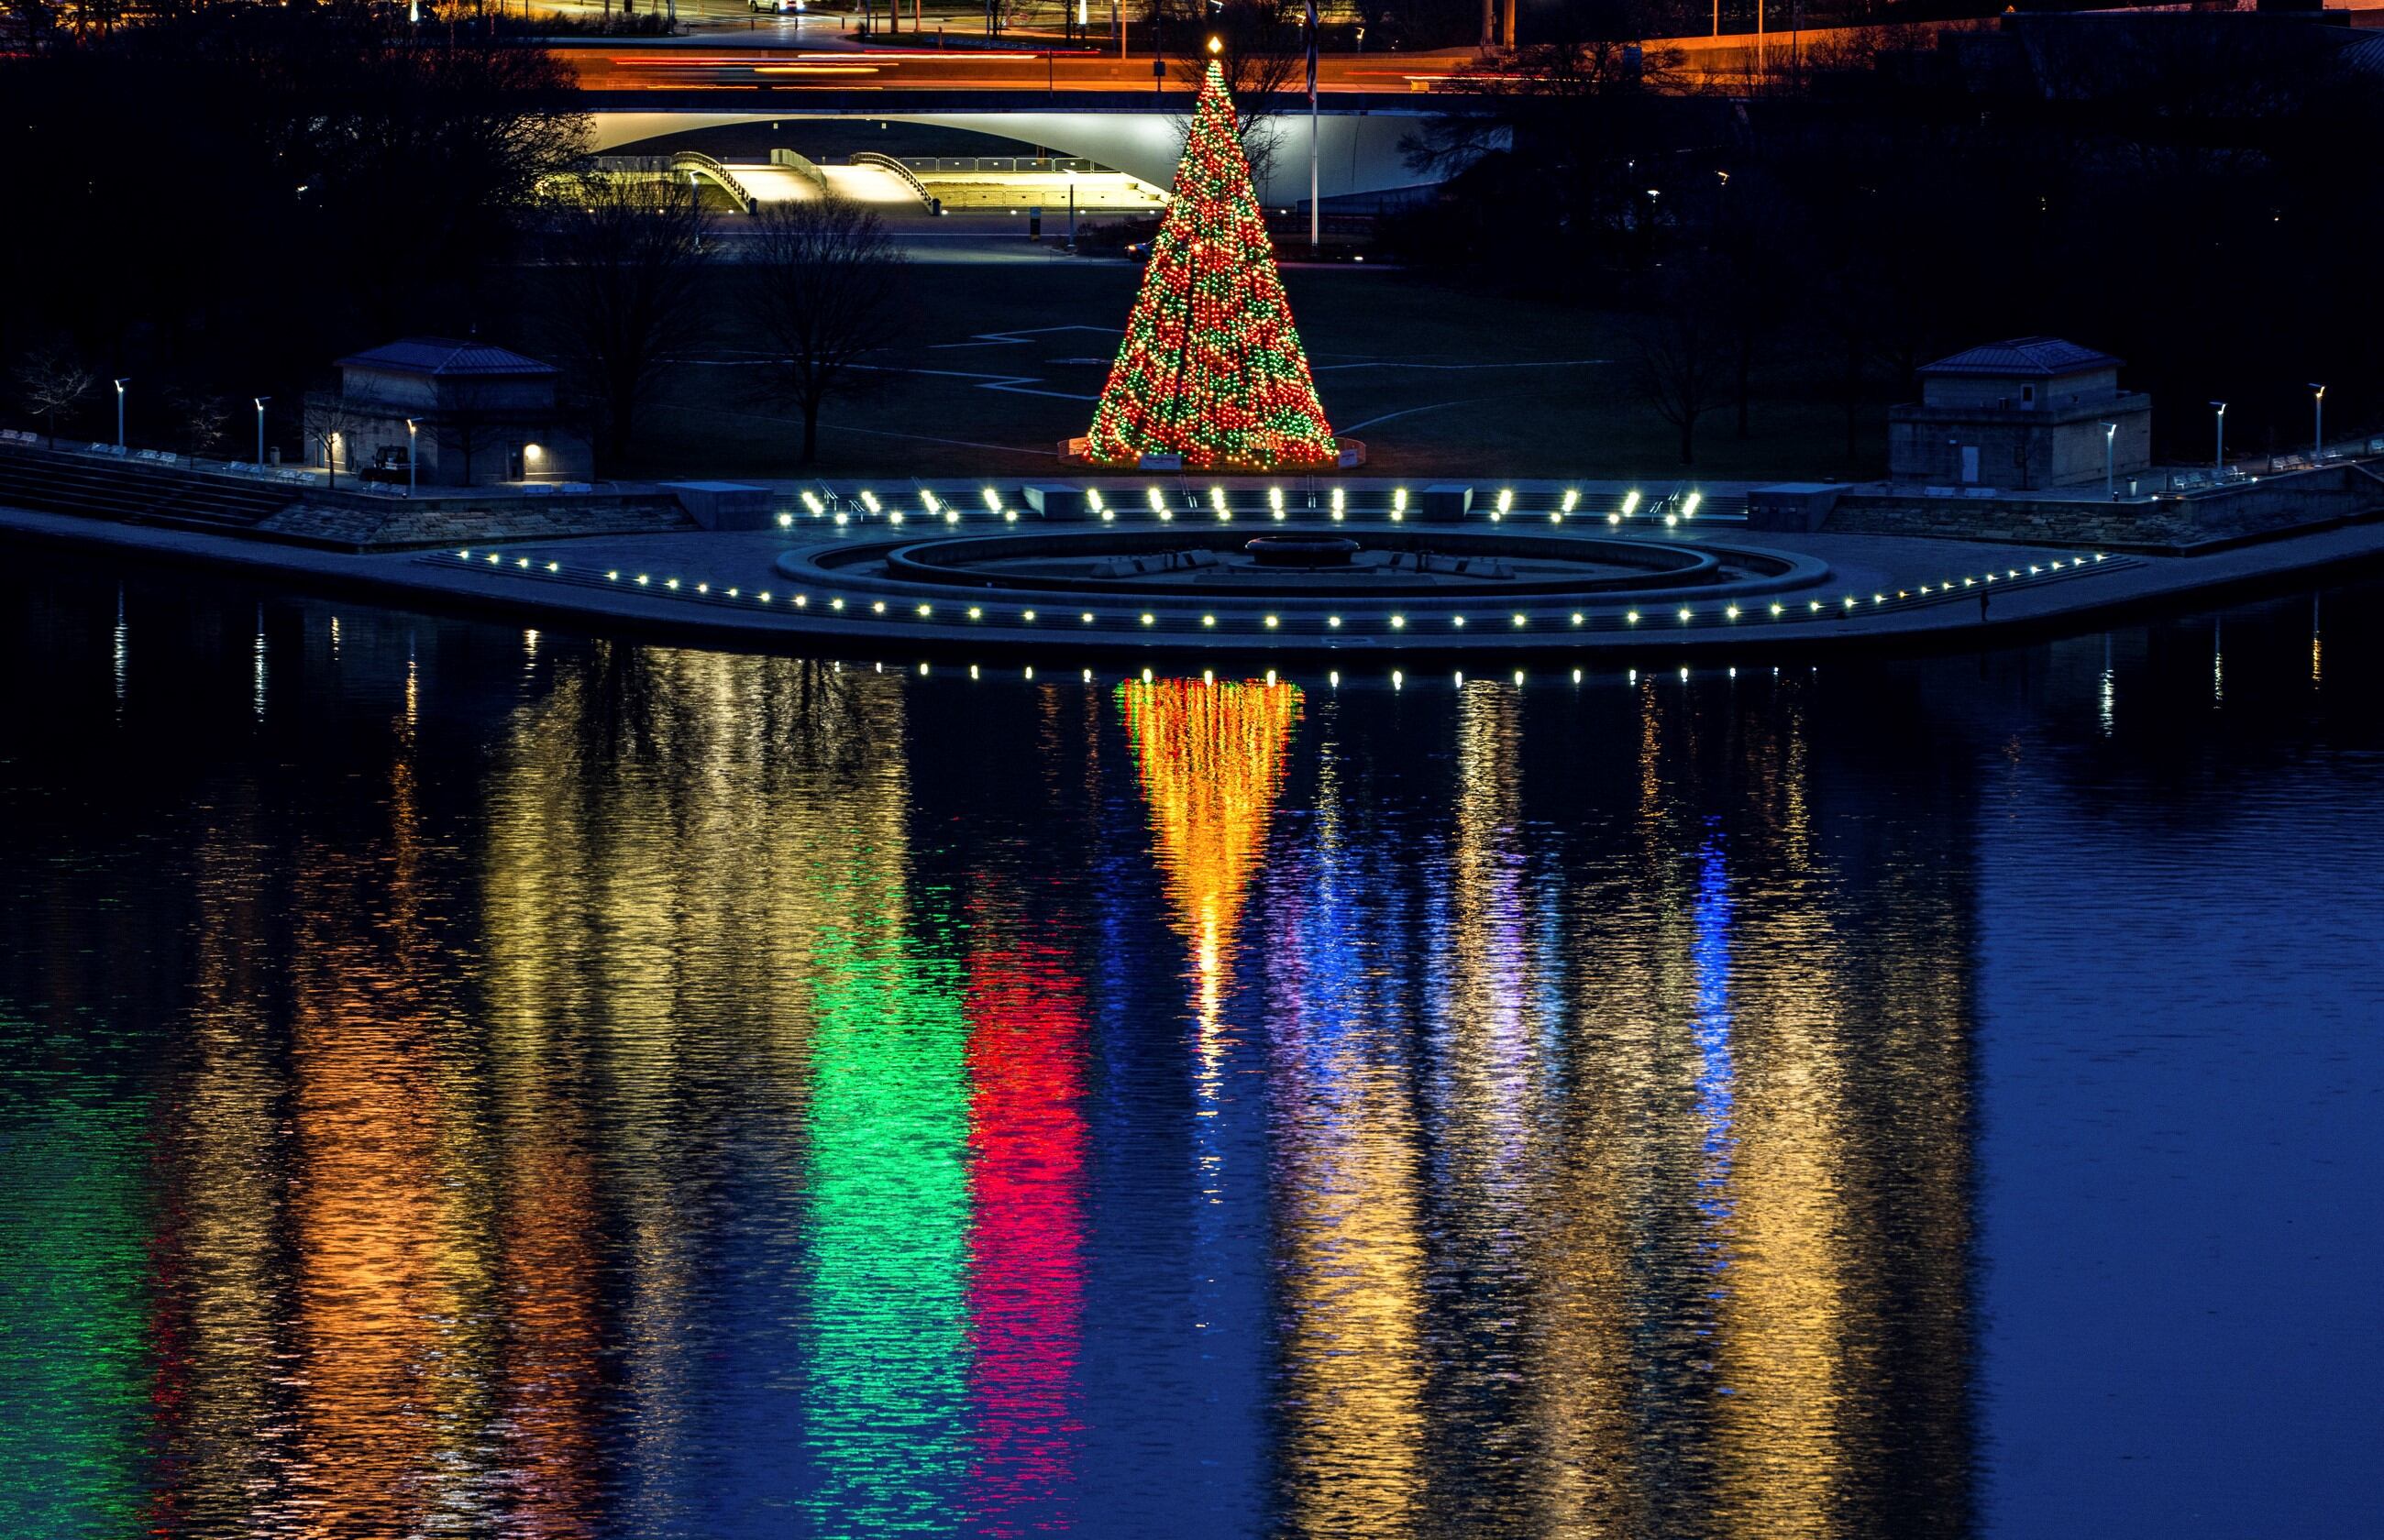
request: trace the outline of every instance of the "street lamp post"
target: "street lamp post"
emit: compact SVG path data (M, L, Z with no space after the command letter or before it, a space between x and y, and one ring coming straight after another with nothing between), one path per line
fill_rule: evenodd
M418 419L408 417L405 421L409 437L408 449L408 495L410 499L415 496L416 489L416 450L418 428Z
M265 406L271 398L267 396L257 396L253 398L256 413L256 455L255 462L261 468L265 463Z
M2214 470L2220 472L2224 471L2224 420L2228 403L2221 401L2213 401L2209 404L2216 409L2216 445L2214 460Z
M2116 501L2115 466L2115 445L2117 423L2103 423L2106 438L2106 495Z
M1307 81L1310 109L1310 258L1319 256L1321 249L1321 120L1319 105L1320 23L1317 0L1308 0L1306 14L1307 43ZM1509 23L1510 51L1512 46L1513 10L1509 0Z
M126 388L130 381L128 378L118 378L113 380L116 393L117 417L116 447L120 451L126 447L125 418L125 397Z
M2312 382L2310 387L2313 391L2315 414L2313 465L2323 458L2323 403L2327 389L2326 384Z

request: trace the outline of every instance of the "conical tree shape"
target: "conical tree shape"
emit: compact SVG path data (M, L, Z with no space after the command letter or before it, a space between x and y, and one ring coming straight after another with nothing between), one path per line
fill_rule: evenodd
M1156 238L1141 290L1090 430L1089 457L1105 464L1134 464L1145 453L1180 453L1186 467L1334 465L1337 451L1290 314L1221 69L1212 60L1208 68L1168 210Z

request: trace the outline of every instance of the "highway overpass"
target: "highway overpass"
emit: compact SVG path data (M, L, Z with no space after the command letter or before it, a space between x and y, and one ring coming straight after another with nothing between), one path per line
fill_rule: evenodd
M937 125L1024 142L1054 155L1090 159L1163 188L1171 185L1194 92L1170 72L1154 91L1149 59L1058 52L812 51L633 45L558 50L577 68L600 154L666 134L721 125L838 119ZM1384 57L1328 60L1317 124L1320 183L1323 197L1378 192L1437 179L1409 168L1399 146L1434 108L1422 85L1446 70L1440 61ZM1275 120L1278 146L1260 197L1273 206L1289 206L1308 198L1310 122L1304 104Z

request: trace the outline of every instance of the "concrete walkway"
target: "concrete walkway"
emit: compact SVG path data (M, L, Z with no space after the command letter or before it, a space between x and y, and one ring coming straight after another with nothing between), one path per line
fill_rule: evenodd
M1980 614L1984 576L2079 559L2080 553L1879 536L1761 535L1762 544L1819 555L1833 568L1831 582L1777 617L1757 609L1727 625L1701 614L1694 626L1651 615L1645 626L1521 629L1498 624L1500 605L1486 604L1488 623L1456 632L1273 634L1242 625L1213 633L1142 634L1138 627L998 633L971 625L962 593L925 620L898 604L883 615L788 604L791 593L775 561L795 540L781 532L641 535L510 544L458 561L453 552L349 554L0 508L0 534L143 560L206 567L257 582L531 624L760 650L819 651L893 661L1066 656L1068 662L1197 664L1203 656L1280 658L1344 666L1454 657L1696 656L1716 661L1863 649L1912 652L1999 642L2024 634L2079 629L2129 611L2192 605L2229 588L2300 579L2384 557L2384 522L2370 522L2189 558L2142 558L2088 566L2065 580L1994 590ZM1880 607L1873 595L1954 583L1948 602ZM558 580L561 570L603 568L625 576L602 588ZM1716 534L1739 545L1748 538L1734 529Z

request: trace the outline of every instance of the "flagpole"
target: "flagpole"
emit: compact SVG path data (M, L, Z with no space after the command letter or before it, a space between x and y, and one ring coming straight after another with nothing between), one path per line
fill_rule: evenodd
M1315 95L1311 93L1310 219L1310 238L1311 256L1317 255L1321 244L1321 222L1319 132L1320 122Z
M1308 0L1309 55L1308 61L1308 82L1311 111L1310 161L1310 257L1319 255L1321 244L1320 148L1321 123L1318 93L1319 45L1317 0Z

